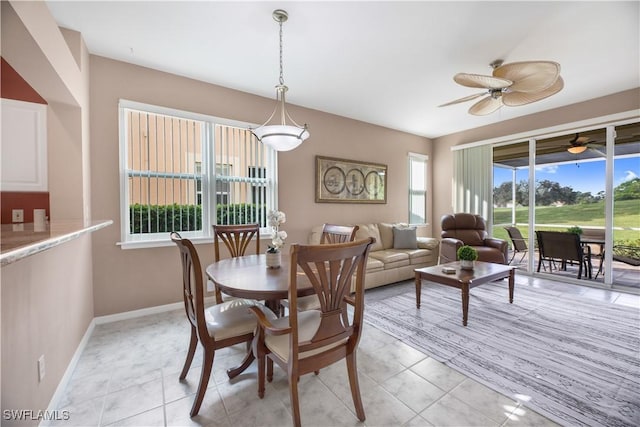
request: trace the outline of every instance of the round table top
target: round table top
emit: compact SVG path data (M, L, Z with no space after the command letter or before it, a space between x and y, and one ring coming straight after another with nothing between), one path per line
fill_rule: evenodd
M206 274L218 287L224 293L236 297L263 300L276 300L288 298L290 262L289 256L283 256L280 268L266 268L266 254L250 255L240 257L224 259L209 265L206 269ZM304 296L314 294L313 289L304 272L298 271L298 296Z

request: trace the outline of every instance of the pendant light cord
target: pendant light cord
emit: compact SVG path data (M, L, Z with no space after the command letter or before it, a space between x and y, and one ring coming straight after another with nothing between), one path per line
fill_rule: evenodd
M283 68L283 23L281 18L279 21L279 42L280 54L279 58L280 72L279 79L280 85L284 85Z

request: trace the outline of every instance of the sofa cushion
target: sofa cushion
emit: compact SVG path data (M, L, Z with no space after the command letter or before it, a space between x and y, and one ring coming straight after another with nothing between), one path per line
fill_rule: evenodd
M366 272L369 273L377 271L381 271L384 270L384 263L381 261L377 259L373 258L369 256L367 260L366 268Z
M439 245L439 240L434 238L426 237L417 237L417 247L423 249L428 249L432 250L436 249Z
M376 239L375 243L372 245L370 250L371 252L376 251L383 249L380 233L378 227L378 225L374 223L375 224L357 224L359 228L356 233L356 240L362 240L367 238L372 237Z
M423 249L417 248L419 249L407 249L403 250L404 254L406 252L410 259L414 259L426 257L432 255L434 251L433 250Z
M324 225L320 225L312 228L308 238L308 244L315 245L321 244L320 243L322 234L323 226Z
M414 249L412 250L408 249L404 251L409 255L411 265L423 264L435 259L437 259L437 252L432 250L424 249Z
M388 223L378 223L378 227L381 239L382 249L393 249L393 230L394 224Z
M386 270L403 266L410 264L408 252L407 254L406 251L390 249L388 250L381 250L369 253L369 258L373 258L378 260L384 263L384 269Z
M393 226L393 249L416 249L417 247L416 227L407 227Z

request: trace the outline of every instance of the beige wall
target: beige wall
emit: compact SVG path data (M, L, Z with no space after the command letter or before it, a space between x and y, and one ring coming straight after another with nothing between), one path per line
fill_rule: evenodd
M114 219L114 226L2 268L2 290L0 294L2 374L2 409L45 409L92 317L180 301L179 266L175 248L171 246L153 249L121 250L116 244L119 240L118 114L117 103L120 98L260 124L272 110L275 101L244 93L89 55L79 34L66 31L60 33L44 2L3 2L2 7L2 55L50 104L51 125L47 131L50 145L49 178L52 201L52 217ZM311 137L301 148L279 155L280 207L288 216L289 242L305 241L310 226L324 222L354 222L407 220L407 151L431 155L430 192L434 197L433 226L439 230L439 217L450 210L451 164L450 146L638 108L639 90L441 138L433 143L427 139L312 110L292 107L291 112L298 122L311 124ZM318 204L314 202L314 155L330 156L388 164L388 203L384 205ZM45 353L47 368L46 380L37 384L36 359ZM199 248L205 265L213 259L211 245L204 245Z
M2 409L45 410L69 363L94 315L93 302L92 266L93 262L91 236L84 236L78 239L4 267L1 271L0 313L2 334L1 345L1 395ZM2 57L47 101L48 179L51 201L50 217L57 219L89 219L88 118L88 53L78 33L69 31L63 36L44 2L2 2L2 22L1 29ZM42 383L37 380L37 360L41 355L45 356L46 374ZM37 425L37 420L24 424ZM2 425L11 425L10 421L3 421Z
M452 179L453 157L451 148L458 145L497 138L561 125L635 110L636 118L640 113L640 88L634 89L572 105L510 120L441 137L433 140L433 157L436 161L432 162L433 170L433 187L437 189L433 194L433 237L439 237L441 230L439 218L448 213L452 213Z
M114 219L114 226L94 236L94 273L95 315L99 316L180 301L180 264L175 247L123 250L115 244L120 240L120 190L119 185L118 99L124 99L247 122L262 123L274 107L274 99L265 98L97 56L91 56L91 140L93 212L94 218ZM430 142L424 138L312 110L290 106L290 112L297 122L310 124L311 137L298 149L279 154L279 209L287 213L287 222L284 228L289 235L287 242L305 242L311 226L326 222L349 223L373 221L407 221L408 152L430 154ZM388 204L316 204L314 192L315 155L329 156L388 164ZM213 247L209 244L198 247L204 265L213 261Z
M46 409L62 377L93 317L93 294L91 286L91 270L82 266L91 265L91 235L84 235L79 238L9 265L2 267L2 409L31 409L35 411ZM37 360L41 355L45 356L46 373L42 383L38 379ZM2 426L15 424L4 420Z

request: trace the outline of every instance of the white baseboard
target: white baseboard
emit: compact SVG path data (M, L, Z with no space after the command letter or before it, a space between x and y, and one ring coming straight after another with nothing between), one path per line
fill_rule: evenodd
M49 403L47 410L51 413L58 408L60 400L63 396L65 390L70 381L79 359L87 344L95 328L95 317L89 324L81 340L58 385ZM44 420L38 425L43 426L48 426L50 422Z
M94 317L87 328L55 391L49 403L47 410L53 413L54 410L59 409L58 406L77 366L79 360L94 330L96 325L100 325L118 321L125 320L176 310L184 307L184 302L179 302L158 306L135 310L116 314ZM206 305L215 303L215 297L209 297L204 300ZM43 421L38 425L45 427L49 425L48 421Z
M180 302L181 303L174 303L158 306L145 308L131 311L96 317L94 319L96 325L100 325L113 322L141 317L154 314L175 310L184 307L184 303Z

